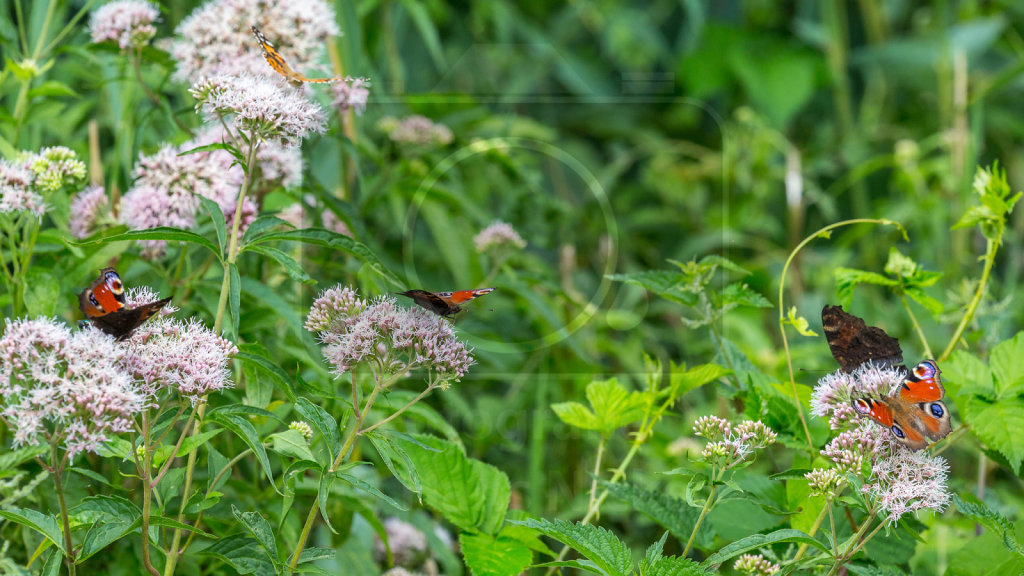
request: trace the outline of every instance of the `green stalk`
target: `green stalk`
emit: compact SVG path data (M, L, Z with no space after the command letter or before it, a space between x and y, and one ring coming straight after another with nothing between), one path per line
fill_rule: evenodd
M51 462L56 461L58 462L51 471L54 480L55 488L58 498L63 531L65 550L66 548L65 559L70 576L75 576L76 572L75 557L68 511L64 493L64 489L62 481L62 476L64 469L65 456L59 457L58 438L53 438L51 441Z
M854 224L867 223L885 225L893 225L899 228L906 238L906 233L902 226L896 222L884 219L851 219L832 224L822 228L807 237L792 250L784 266L780 279L778 298L779 320L779 328L787 363L787 367L792 390L794 404L797 410L806 438L810 452L814 453L815 449L798 395L791 355L785 328L786 320L786 311L784 305L784 294L787 273L797 254L808 244L813 240L820 237L828 238L832 229Z
M960 340L964 331L976 312L978 306L983 298L991 273L997 251L1002 239L1003 230L1000 230L999 236L995 239L988 239L982 275L975 293L963 317L954 334L938 360L939 363L945 361L953 351Z
M141 532L142 538L141 549L143 564L147 572L155 576L160 576L159 571L153 566L150 555L149 535L152 495L153 487L150 480L150 473L152 465L152 449L150 437L151 431L148 418L148 410L144 410L142 414L142 421L143 459L140 474L143 490L143 507L141 519Z
M709 495L696 522L682 554L682 557L687 557L700 527L703 521L710 509L717 489L717 485L712 485Z
M230 266L236 261L242 206L245 195L250 187L257 144L255 137L250 137L245 169L245 176L237 201L223 277L217 312L213 331L219 335L222 330L223 319L230 285ZM177 520L179 522L184 522L185 510L191 488L198 450L189 453L186 470L184 487L182 493L182 501ZM178 548L181 541L182 529L175 529L172 538L172 545L168 548L164 576L169 576L174 573L175 565L182 551ZM193 430L193 435L199 435L206 407L205 396L195 410L196 421Z

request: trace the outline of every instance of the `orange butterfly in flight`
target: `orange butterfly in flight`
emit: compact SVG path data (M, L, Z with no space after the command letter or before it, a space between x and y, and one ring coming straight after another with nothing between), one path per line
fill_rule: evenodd
M291 84L296 87L301 86L303 82L310 83L331 83L343 80L343 78L336 77L332 78L310 79L292 69L283 57L274 47L254 24L251 30L263 50L263 56L271 67L280 74Z

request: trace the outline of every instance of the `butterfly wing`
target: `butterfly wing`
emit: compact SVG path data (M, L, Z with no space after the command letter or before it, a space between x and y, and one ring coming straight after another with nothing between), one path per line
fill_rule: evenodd
M291 83L297 86L304 82L311 83L332 83L342 80L342 78L311 79L293 70L281 54L273 46L256 26L252 26L251 30L263 50L264 57L272 69L283 76Z
M853 401L853 405L856 411L869 417L888 429L893 435L896 440L914 450L920 450L927 445L921 419L915 417L910 412L913 408L908 404L898 398L891 398L887 401L868 398L859 398Z
M880 328L867 326L864 320L846 312L839 306L826 306L822 309L822 324L832 355L840 365L843 371L849 373L868 361L895 366L902 364L903 356L897 339L888 335Z
M465 290L439 294L441 296L447 295L448 299L455 304L461 304L469 301L489 293L495 290L495 288L483 288L485 289Z
M171 298L169 297L149 304L130 309L126 308L97 317L91 318L92 323L102 331L113 336L119 340L124 340L138 327L144 323L170 302Z
M273 70L280 74L290 81L301 81L298 76L290 67L285 59L273 46L256 26L252 26L251 30L262 48L264 57Z
M123 284L115 269L109 267L101 270L98 278L85 290L79 294L80 310L89 318L94 318L118 311L125 307L125 298Z
M898 394L900 400L908 406L908 413L921 423L923 433L933 440L941 439L950 433L951 429L950 415L947 407L941 400L944 396L944 389L939 378L940 371L933 360L924 360L916 366L901 387Z
M423 290L415 289L399 293L398 294L411 298L416 304L432 312L441 316L449 316L459 311L459 306L444 296L451 293L435 293Z

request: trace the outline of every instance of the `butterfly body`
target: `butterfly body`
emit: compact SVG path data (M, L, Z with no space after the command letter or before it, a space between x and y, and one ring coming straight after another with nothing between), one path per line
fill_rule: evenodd
M171 297L133 308L126 308L124 286L116 269L107 267L101 270L99 277L85 290L78 295L80 310L96 327L120 340L127 338L138 327L145 322L171 301Z
M450 292L432 292L416 289L398 293L411 299L418 305L430 311L443 317L451 316L459 312L462 304L485 294L492 292L495 288L483 288L485 289L466 290Z
M914 450L919 450L927 446L929 440L935 441L945 437L951 430L949 410L943 402L944 389L939 378L940 371L934 360L925 360L914 366L895 394L881 398L860 397L853 400L853 407L859 413L867 416L888 429L898 441ZM823 327L833 355L844 371L849 373L865 363L870 362L898 367L902 362L902 354L897 340L876 327L868 327L863 320L847 313L837 306L826 306L822 313Z
M296 87L300 86L304 83L330 83L341 81L343 78L333 78L311 79L293 70L281 54L275 48L264 35L256 26L251 26L251 30L262 49L264 57L273 70L280 74L291 84Z

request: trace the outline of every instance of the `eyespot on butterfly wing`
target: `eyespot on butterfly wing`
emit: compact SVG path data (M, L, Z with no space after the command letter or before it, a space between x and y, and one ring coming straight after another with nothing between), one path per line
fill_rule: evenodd
M126 308L123 284L116 270L108 267L101 270L99 277L85 290L78 295L80 309L89 321L102 331L120 340L124 340L137 328L158 312L171 301L171 297L133 308Z

